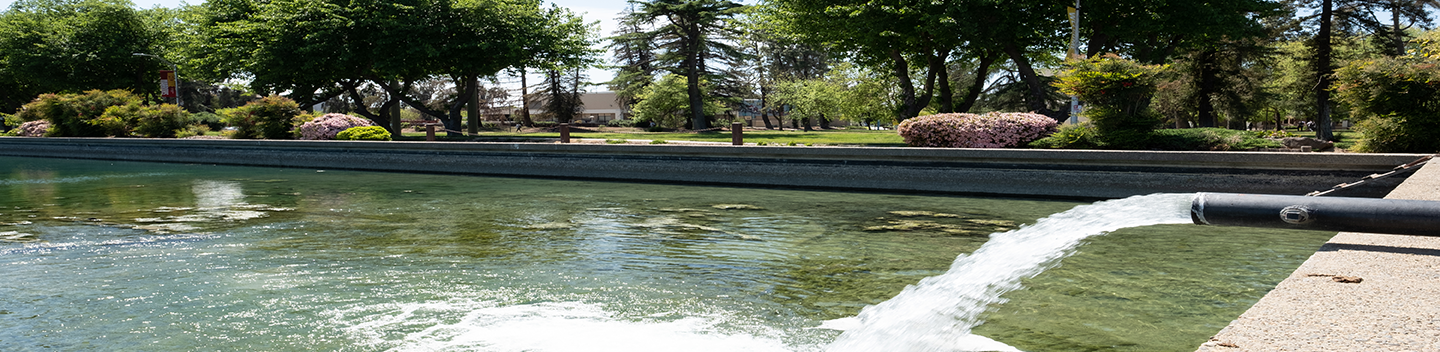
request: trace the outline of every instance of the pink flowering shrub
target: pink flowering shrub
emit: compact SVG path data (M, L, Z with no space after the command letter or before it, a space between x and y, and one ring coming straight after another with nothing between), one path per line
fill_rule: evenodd
M331 140L336 139L337 134L350 128L357 127L361 127L374 126L374 123L367 119L344 114L331 113L317 117L310 121L303 124L298 127L302 140Z
M37 120L35 121L29 121L22 124L16 128L17 130L16 135L24 137L43 137L51 126L50 122L46 120Z
M1006 113L993 112L980 115L964 113L938 114L907 119L898 126L897 131L911 147L987 148L1001 148L1018 146L1049 135L1056 131L1057 121L1044 115L1029 113Z

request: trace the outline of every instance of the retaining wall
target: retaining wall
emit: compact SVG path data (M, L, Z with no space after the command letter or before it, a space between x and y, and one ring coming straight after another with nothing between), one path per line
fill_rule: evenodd
M629 145L518 143L406 142L88 138L42 138L0 137L0 155L17 156L358 170L437 173L676 183L696 185L763 186L868 191L1080 198L1111 198L1163 192L1216 192L1300 194L1355 180L1417 159L1421 154L1388 154L1120 151L829 147ZM1382 197L1404 178L1398 177L1334 194L1338 196Z

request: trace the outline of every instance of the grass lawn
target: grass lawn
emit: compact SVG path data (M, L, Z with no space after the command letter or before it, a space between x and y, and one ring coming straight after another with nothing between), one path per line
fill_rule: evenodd
M905 146L903 139L893 130L834 129L830 130L806 132L801 131L749 130L744 131L744 139L746 143L764 143L772 145L848 145L871 146ZM571 138L618 140L653 140L686 141L731 142L730 132L645 132L633 129L607 128L594 131L575 131L571 133ZM531 132L482 132L477 136L482 140L489 138L500 139L527 138L559 138L559 132L537 131ZM408 131L404 133L407 140L413 138L423 140L425 133ZM442 134L437 134L438 139L445 139Z

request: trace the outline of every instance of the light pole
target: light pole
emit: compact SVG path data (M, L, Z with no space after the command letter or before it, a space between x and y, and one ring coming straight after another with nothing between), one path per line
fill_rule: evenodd
M182 109L184 109L180 85L181 81L179 75L178 66L160 56L146 53L132 53L132 56L141 56L152 57L172 66L172 71L175 77L176 85L176 104Z
M1072 31L1071 36L1071 41L1068 50L1066 61L1083 60L1084 55L1080 49L1079 38L1080 6L1080 0L1075 0L1075 6L1068 9L1067 8ZM1079 124L1080 103L1077 96L1070 95L1071 100L1069 122L1071 124Z

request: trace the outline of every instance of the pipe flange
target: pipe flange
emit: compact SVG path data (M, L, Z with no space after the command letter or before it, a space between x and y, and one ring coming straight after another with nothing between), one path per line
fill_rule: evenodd
M1313 219L1311 215L1312 210L1305 206L1301 205L1292 205L1284 208L1280 211L1279 215L1282 221L1290 224L1299 225L1305 224L1312 221Z

